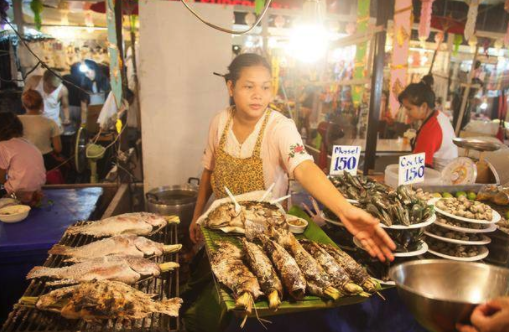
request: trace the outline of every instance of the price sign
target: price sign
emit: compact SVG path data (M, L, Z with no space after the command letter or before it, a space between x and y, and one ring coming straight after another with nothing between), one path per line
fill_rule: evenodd
M360 157L361 147L359 146L342 146L336 145L333 147L333 151L330 169L330 175L338 175L344 172L348 172L353 175L356 175Z
M420 153L399 157L399 185L405 185L423 182L424 181L425 165L425 153Z

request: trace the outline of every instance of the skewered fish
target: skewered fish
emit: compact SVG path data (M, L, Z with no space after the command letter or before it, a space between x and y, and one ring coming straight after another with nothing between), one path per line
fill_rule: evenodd
M280 300L283 295L283 289L282 284L274 269L270 260L258 245L243 239L244 250L247 263L257 278L262 290L269 300L269 307L272 309L276 309L281 302Z
M274 241L270 239L265 235L260 235L259 237L263 244L264 250L271 259L276 270L278 271L286 290L295 299L301 299L304 297L306 288L306 280L296 261L284 248Z
M150 235L160 230L169 223L179 223L179 219L175 216L169 217L165 217L152 213L141 212L137 213L128 213L93 222L80 226L73 226L68 229L66 233L69 234L83 234L98 237L103 237L127 234L144 235Z
M325 250L341 265L348 274L353 282L359 285L368 292L372 293L377 291L377 282L371 278L363 267L358 264L355 260L346 253L338 249L331 245L319 244Z
M98 322L104 319L114 319L119 318L132 320L145 318L151 313L160 313L171 316L177 317L182 301L180 298L175 298L159 301L152 300L152 296L135 289L123 283L114 281L90 281L76 285L55 290L38 298L30 297L23 297L20 301L22 305L30 306L35 305L39 310L56 312L61 314L64 318L71 319L83 319L89 322Z
M114 255L120 255L141 257L146 256L160 256L164 253L176 252L181 249L181 245L165 245L155 242L144 237L140 237L136 235L121 235L109 238L90 243L80 247L71 247L60 245L55 245L49 252L49 254L71 256L64 261L69 262L78 262L99 257Z
M27 279L31 279L44 277L48 277L61 280L47 284L54 285L70 284L93 280L111 280L123 282L127 284L133 284L138 281L143 277L150 276L158 277L163 271L167 271L178 267L180 265L171 262L160 264L155 263L145 258L132 256L106 256L85 261L85 262L65 267L57 268L52 268L41 266L34 267L27 275Z
M220 282L233 291L236 301L236 307L245 309L247 313L251 312L254 300L263 294L260 289L260 286L256 277L247 267L242 260L242 251L237 247L231 243L223 241L217 242L218 250L211 254L211 267L213 272Z
M280 232L274 231L276 237L276 241L288 250L292 254L305 277L307 284L307 289L310 294L322 297L329 297L335 300L339 298L341 294L338 289L334 288L330 280L329 276L320 265L303 247L296 239L292 233L285 231Z
M346 271L343 268L331 255L317 244L308 240L299 241L303 246L316 260L330 277L332 285L348 295L360 294L364 291L361 287L352 282Z

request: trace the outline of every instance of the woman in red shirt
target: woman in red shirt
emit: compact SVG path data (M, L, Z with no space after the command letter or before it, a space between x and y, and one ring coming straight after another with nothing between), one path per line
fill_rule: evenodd
M413 153L425 153L425 160L426 166L440 170L444 168L447 163L458 157L458 150L456 145L452 141L456 136L451 123L447 116L442 112L435 109L435 95L430 86L423 82L408 85L404 91L399 96L399 101L405 108L409 117L412 122L423 121L412 144Z

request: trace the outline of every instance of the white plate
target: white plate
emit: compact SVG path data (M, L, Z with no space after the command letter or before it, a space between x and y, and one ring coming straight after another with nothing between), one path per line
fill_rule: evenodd
M437 220L434 224L444 228L456 231L467 233L489 233L493 232L497 230L496 224L490 224L488 228L478 229L467 228L459 227L441 223Z
M0 209L6 206L12 205L16 205L19 204L15 199L11 198L0 198Z
M432 224L436 221L436 215L434 214L424 222L422 223L414 224L409 226L399 225L388 226L382 223L380 223L381 227L387 229L402 230L417 229L426 227ZM324 213L322 211L322 218L327 222L334 225L341 227L345 227L343 223L336 221L330 219L326 217Z
M501 220L501 216L498 212L493 209L492 210L492 219L491 221L466 218L454 215L446 212L440 209L435 205L440 199L445 199L443 198L435 198L428 201L428 204L431 204L435 206L435 211L445 216L458 220L471 223L484 224L488 224L497 223Z
M428 246L424 241L420 241L421 245L419 250L410 252L403 252L401 253L393 252L394 257L412 257L421 255L427 252L428 250ZM363 250L365 250L362 245L358 239L354 238L353 241L356 246Z
M14 223L19 222L27 218L31 209L30 206L22 205L10 205L0 209L0 221L7 223Z
M437 235L427 231L423 233L430 237L437 239L441 241L450 243L466 245L483 245L491 243L491 239L488 237L483 235L483 240L479 241L468 241L453 239L448 238L440 236Z
M429 249L428 252L436 256L447 259L451 260L467 262L472 262L481 260L487 257L489 253L489 251L487 247L483 246L481 248L481 252L479 255L472 257L459 257L446 255L432 250L433 249Z
M424 222L407 226L403 225L396 225L388 226L382 223L380 223L381 227L387 229L404 230L413 229L417 229L426 227L432 224L436 221L436 215L434 214Z

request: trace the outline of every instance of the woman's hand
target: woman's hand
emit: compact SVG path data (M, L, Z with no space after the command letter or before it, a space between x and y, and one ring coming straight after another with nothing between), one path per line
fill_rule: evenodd
M191 222L189 229L189 233L191 241L195 244L197 244L203 242L204 238L199 225L197 223L197 218Z
M341 212L338 216L348 230L354 237L358 239L371 256L379 258L382 262L386 260L386 258L392 261L394 257L391 251L396 249L396 246L389 236L380 226L380 222L368 213L347 203L341 208Z
M307 213L309 214L311 218L315 223L316 224L321 227L325 224L325 220L322 216L321 211L316 201L313 197L309 196L309 198L312 203L315 212L312 211L307 204L303 203L302 202L302 206Z
M471 316L471 322L473 326L458 324L457 329L461 332L504 332L509 331L509 297L502 297L490 301L475 308Z

